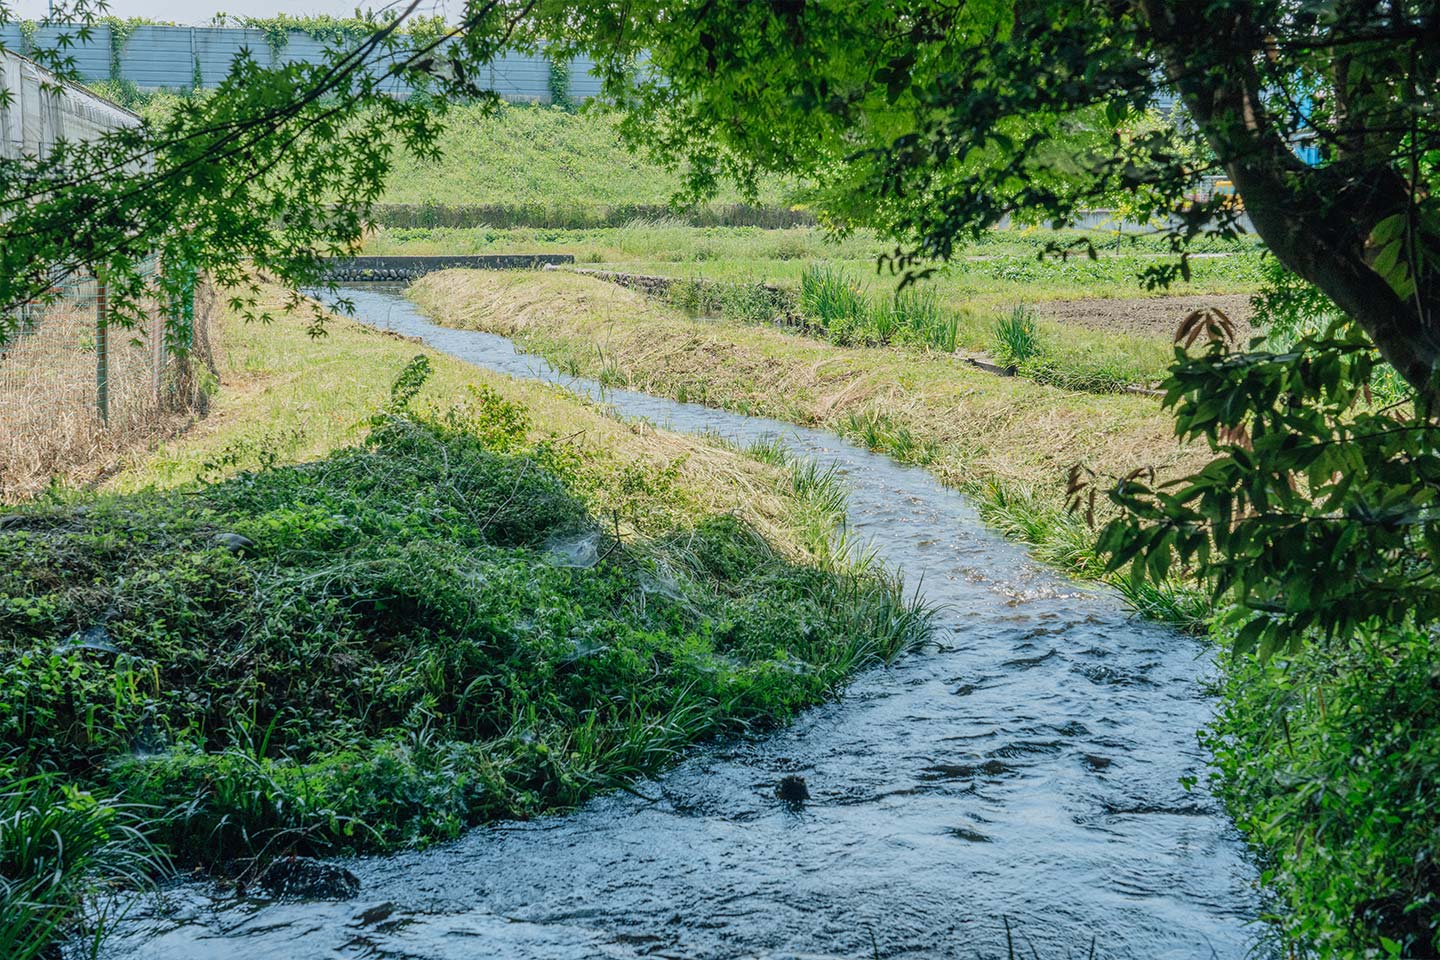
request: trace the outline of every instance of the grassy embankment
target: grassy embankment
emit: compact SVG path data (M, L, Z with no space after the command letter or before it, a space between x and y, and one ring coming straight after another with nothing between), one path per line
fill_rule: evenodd
M0 794L0 868L21 882L1 893L0 915L34 933L17 956L37 956L100 876L133 874L143 853L131 831L140 827L173 859L210 865L303 851L388 848L452 836L469 823L562 807L668 763L683 745L718 732L774 724L836 691L857 668L891 656L923 635L926 622L882 571L853 564L831 541L844 501L834 477L626 422L550 388L491 376L343 319L317 344L296 324L248 326L226 321L225 382L210 420L119 474L107 491L20 505L0 525L0 769L8 780L36 777Z
M1109 321L1103 299L1151 299L1140 281L1141 273L1167 260L1153 240L1139 242L1139 251L1101 258L1037 259L1045 244L1071 242L1081 233L1013 230L992 232L972 248L977 259L951 262L912 290L934 303L948 325L946 349L997 357L997 331L1018 307L1031 313L1038 348L1028 374L1045 382L1082 389L1111 390L1160 380L1173 356L1170 333L1187 308L1170 299L1154 299L1150 310L1160 321L1137 331ZM875 257L894 248L865 232L831 243L816 229L696 228L664 223L636 223L623 228L585 231L507 230L480 228L461 230L382 230L369 241L367 253L464 253L557 252L574 254L580 267L680 278L691 287L715 281L733 291L717 312L738 319L754 319L746 311L771 309L752 295L760 283L777 287L792 303L800 297L805 274L824 270L857 291L859 299L877 307L893 302L897 278L875 275ZM1194 303L1253 292L1260 280L1259 255L1247 247L1234 255L1194 260L1191 282L1173 284L1166 292ZM1046 304L1077 300L1097 303L1093 321L1083 324L1045 319ZM1086 314L1084 304L1070 304L1069 313Z
M506 334L567 372L660 395L831 429L904 462L922 464L975 499L986 519L1011 536L1034 545L1038 556L1084 578L1101 575L1087 527L1064 510L1063 487L1067 470L1077 461L1124 473L1143 463L1169 473L1198 464L1197 452L1179 449L1173 439L1173 423L1150 397L1078 393L977 371L952 356L897 348L844 347L775 328L691 319L673 307L602 281L563 272L516 274L451 271L427 276L410 288L410 296L440 323ZM1123 584L1140 609L1191 626L1203 607L1185 590L1135 591Z
M477 107L455 106L439 144L443 157L436 163L423 163L399 154L379 211L379 222L399 226L473 225L556 227L618 226L638 217L651 217L669 212L696 223L737 222L776 226L797 221L780 184L766 181L752 205L728 185L711 201L677 210L669 205L683 185L682 172L665 169L628 150L619 137L616 116L594 108L576 112L542 106L506 105L492 115ZM814 220L802 212L799 219Z

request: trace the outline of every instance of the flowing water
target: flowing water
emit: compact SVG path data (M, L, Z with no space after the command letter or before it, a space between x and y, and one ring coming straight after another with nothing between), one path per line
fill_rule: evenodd
M149 960L330 958L1005 957L1008 918L1019 957L1088 957L1163 958L1242 957L1256 947L1254 875L1238 838L1212 797L1179 782L1204 771L1194 734L1211 709L1200 693L1209 664L1199 643L1130 615L1113 594L1069 582L984 528L969 503L921 469L903 466L823 432L623 391L605 390L602 398L623 413L681 431L712 431L742 443L780 435L796 453L836 466L848 480L851 526L932 603L943 605L935 645L860 676L845 696L768 737L710 745L634 792L602 796L572 814L476 829L452 843L419 852L347 861L364 885L359 899L338 903L274 903L187 883L145 903L108 942L108 956ZM474 365L601 396L599 385L564 378L499 336L438 328L394 292L350 290L360 319L413 336ZM805 776L812 800L797 812L775 799L775 784L789 773Z

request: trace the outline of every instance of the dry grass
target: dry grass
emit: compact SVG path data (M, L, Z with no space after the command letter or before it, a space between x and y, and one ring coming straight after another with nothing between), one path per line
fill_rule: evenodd
M585 493L595 513L618 516L623 537L657 533L697 516L732 513L748 521L778 549L794 559L804 552L787 511L782 471L697 438L622 420L557 388L483 371L402 337L337 316L322 340L308 338L302 322L282 317L269 325L249 323L227 313L216 324L224 358L220 366L221 388L206 419L188 433L135 457L105 485L112 490L183 486L268 464L308 461L360 440L368 429L368 418L383 406L394 378L417 353L429 356L433 371L416 404L446 410L472 397L471 387L485 387L528 409L535 437L565 437L597 477L612 477L627 468L640 478L670 471L675 475L664 502L646 501L643 511L619 501L625 496L614 482L598 482ZM271 306L278 309L281 297L275 290Z
M1104 471L1125 472L1144 464L1167 474L1197 465L1203 452L1177 446L1172 419L1149 397L1078 393L983 373L952 357L874 348L843 348L773 329L693 320L627 289L560 271L509 274L449 271L425 277L411 288L411 297L440 323L509 335L571 372L604 377L639 390L862 435L869 429L902 434L900 445L950 483L963 488L988 483L1019 485L1046 501L1059 502L1065 473L1078 461Z
M203 295L197 305L196 325L201 347L188 362L169 357L157 374L157 350L161 333L158 310L147 329L112 328L108 332L108 422L99 416L97 377L97 337L94 301L84 297L63 300L45 308L30 328L0 350L0 502L21 500L53 484L72 486L91 483L104 476L130 453L185 430L203 410L206 399L197 371L210 360L204 338L212 301Z

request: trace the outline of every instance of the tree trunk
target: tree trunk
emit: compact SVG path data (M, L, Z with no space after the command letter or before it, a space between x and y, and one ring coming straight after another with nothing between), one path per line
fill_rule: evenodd
M1435 376L1440 362L1440 337L1429 321L1437 305L1421 297L1402 299L1366 260L1366 243L1375 225L1384 217L1405 211L1411 201L1408 185L1386 161L1364 167L1350 159L1342 167L1310 168L1296 158L1282 133L1268 119L1254 57L1263 56L1263 39L1241 15L1219 24L1201 5L1179 0L1138 0L1135 9L1153 36L1187 110L1228 173L1260 238L1286 267L1322 291L1369 335L1383 357L1425 398L1440 399Z

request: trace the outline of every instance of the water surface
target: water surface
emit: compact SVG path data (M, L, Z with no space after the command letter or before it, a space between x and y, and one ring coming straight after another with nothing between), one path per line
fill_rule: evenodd
M1245 956L1254 944L1255 878L1236 834L1212 798L1179 783L1204 771L1194 734L1211 710L1199 691L1209 663L1196 641L1133 617L1110 592L1076 586L985 529L968 502L920 468L902 466L827 433L624 391L604 390L602 398L622 412L683 432L711 431L742 443L779 435L796 453L836 466L849 483L851 526L932 603L943 605L934 646L860 676L843 699L811 711L781 733L701 748L677 767L627 793L600 797L572 814L477 829L452 843L420 852L347 861L364 885L359 899L343 903L279 903L237 898L204 885L181 885L140 909L107 945L109 957L146 960L337 958L855 958L1004 957L1008 917L1021 955L1043 958L1099 956L1153 959ZM409 335L472 364L602 397L598 384L565 378L499 336L436 327L393 291L349 290L362 320ZM812 798L801 812L787 810L773 795L778 779L804 775Z

